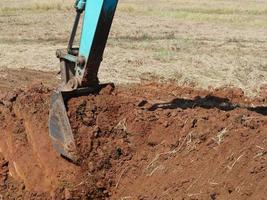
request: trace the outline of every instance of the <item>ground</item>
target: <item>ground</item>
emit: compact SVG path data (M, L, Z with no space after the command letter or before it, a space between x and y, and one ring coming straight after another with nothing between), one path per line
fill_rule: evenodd
M158 1L152 3L146 0L124 0L119 2L118 9L116 14L100 72L101 81L120 83L136 83L143 79L172 80L179 83L191 83L203 88L230 85L242 88L248 95L255 95L261 84L266 84L267 68L267 0L253 0L231 1L227 0L217 1L204 0L200 1L193 0L187 1L178 0ZM0 68L21 68L36 69L44 71L58 71L58 61L55 55L56 48L65 48L68 40L74 17L73 0L27 1L23 0L15 1L1 0L0 5L0 23L1 27L0 34ZM55 78L57 74L52 74L50 80Z
M206 91L188 87L180 87L176 85L151 84L115 88L111 85L92 95L73 98L66 102L67 110L77 149L78 160L74 163L64 159L57 154L51 144L47 125L50 90L40 84L36 84L23 91L19 90L1 95L0 104L0 157L0 194L6 199L53 199L57 200L66 199L135 199L139 200L162 199L179 199L183 200L204 199L218 199L222 200L235 199L265 199L267 190L266 184L267 154L266 132L267 128L267 108L260 105L266 104L266 93L259 97L253 99L246 97L240 89L230 89L224 88Z
M267 122L267 0L217 1L205 0L201 1L163 0L152 1L144 0L120 0L100 71L100 82L113 82L116 86L110 85L92 95L74 98L66 101L66 107L78 152L79 159L75 164L61 157L53 147L48 132L48 121L51 91L59 84L59 64L55 54L56 49L66 47L74 17L73 0L1 0L0 5L0 154L0 199L91 199L136 199L140 200L161 199L181 199L185 200L202 199L220 200L237 199L266 199L267 163L267 142L266 138Z

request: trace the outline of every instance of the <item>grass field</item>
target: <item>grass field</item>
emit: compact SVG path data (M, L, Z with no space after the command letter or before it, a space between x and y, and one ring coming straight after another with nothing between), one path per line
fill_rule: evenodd
M100 77L102 81L112 81L116 83L133 83L142 80L155 80L166 81L170 80L180 83L192 83L200 87L206 88L210 86L215 87L227 85L240 87L252 96L262 85L267 84L267 0L204 0L200 1L194 0L185 1L179 0L158 0L152 3L147 0L120 0L101 70ZM58 61L55 56L55 50L66 46L75 14L72 8L73 0L29 0L15 0L11 1L4 0L0 1L0 68L22 68L37 69L45 71L58 71Z

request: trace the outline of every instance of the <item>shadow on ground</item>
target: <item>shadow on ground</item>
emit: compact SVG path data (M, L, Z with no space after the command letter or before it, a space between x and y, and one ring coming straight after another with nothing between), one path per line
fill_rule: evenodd
M253 107L245 106L234 103L232 103L229 99L225 98L222 98L214 96L207 96L205 97L197 97L193 100L189 99L176 98L169 102L163 103L157 103L152 105L148 110L150 111L154 111L158 109L158 108L165 109L175 109L179 108L184 109L200 107L202 108L209 109L216 108L225 111L229 111L233 110L237 108L244 108L251 111L256 112L262 115L267 116L267 107L263 106Z

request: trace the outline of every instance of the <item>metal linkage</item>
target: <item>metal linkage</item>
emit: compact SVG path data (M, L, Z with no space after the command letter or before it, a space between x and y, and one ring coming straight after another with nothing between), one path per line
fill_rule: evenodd
M71 90L75 90L79 87L84 87L96 85L99 83L98 78L98 72L108 37L110 29L113 19L118 1L119 0L76 0L75 5L76 12L77 12L69 41L67 51L63 50L57 50L57 56L61 62L61 72L63 72L62 76L65 84L66 84L71 80L71 84L68 84L68 90L70 90L69 86L71 85L76 86ZM79 48L73 48L73 45L77 31L80 19L83 12L84 12L81 35ZM73 84L74 81L80 84Z
M81 14L81 13L78 9L77 12L74 23L73 27L69 41L67 49L68 53L71 54L72 52L73 44L76 34L79 23L80 18Z

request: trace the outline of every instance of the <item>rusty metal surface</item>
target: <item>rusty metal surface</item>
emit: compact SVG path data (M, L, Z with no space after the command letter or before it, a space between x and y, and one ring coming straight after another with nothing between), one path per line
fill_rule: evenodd
M51 97L51 104L49 116L49 132L54 148L63 156L75 162L78 160L77 150L76 147L73 134L67 114L67 113L63 97L61 92L59 91L54 91Z

